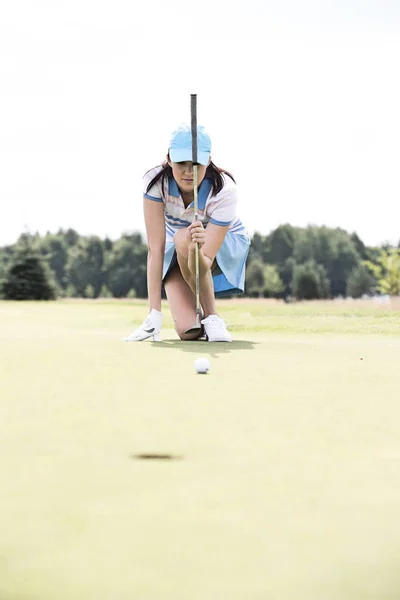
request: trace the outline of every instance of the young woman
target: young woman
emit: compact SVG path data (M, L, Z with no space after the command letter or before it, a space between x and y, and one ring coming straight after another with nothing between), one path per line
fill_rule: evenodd
M149 306L149 314L141 325L125 341L141 341L151 337L157 341L162 326L161 295L163 283L177 334L183 340L194 340L204 336L210 342L231 342L232 338L222 318L216 312L215 297L244 293L245 265L248 254L250 241L243 225L236 214L237 200L236 184L232 174L215 166L211 160L211 140L203 127L198 126L198 220L193 222L194 211L192 140L190 125L183 125L172 134L166 159L163 164L152 169L144 175L143 206L148 248L147 275ZM195 273L195 244L199 243L199 264L200 302L203 315L201 332L185 333L196 322Z

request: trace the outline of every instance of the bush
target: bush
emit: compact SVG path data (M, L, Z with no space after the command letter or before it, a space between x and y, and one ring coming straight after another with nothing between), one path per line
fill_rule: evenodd
M99 293L99 297L102 298L111 298L112 296L112 294L108 288L105 284L103 284Z
M264 284L264 264L260 258L255 258L248 266L246 270L246 293L251 297L261 297L263 292Z
M88 284L85 289L84 296L86 298L92 299L95 298L95 290L93 285L89 284Z
M374 279L371 275L363 265L359 265L352 270L347 281L346 292L347 296L355 298L359 298L366 294L370 294L374 283Z
M76 298L80 297L74 285L70 283L69 283L65 291L65 297L68 298Z
M276 265L266 264L264 270L264 286L263 293L265 297L277 297L283 292L285 287L281 278L279 274L278 269Z
M246 292L252 297L277 297L283 292L284 286L276 266L269 264L264 264L260 258L254 258L250 264L246 271Z
M321 299L329 297L330 293L330 285L326 270L322 265L318 264L313 260L310 260L303 264L295 266L293 270L293 277L291 285L292 295L299 300L304 300Z

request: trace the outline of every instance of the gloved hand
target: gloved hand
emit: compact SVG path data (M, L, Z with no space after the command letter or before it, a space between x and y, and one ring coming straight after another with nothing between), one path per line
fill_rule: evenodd
M142 341L152 337L154 341L161 341L159 335L162 325L163 316L161 312L156 310L157 309L152 309L142 324L126 338L124 338L124 341Z

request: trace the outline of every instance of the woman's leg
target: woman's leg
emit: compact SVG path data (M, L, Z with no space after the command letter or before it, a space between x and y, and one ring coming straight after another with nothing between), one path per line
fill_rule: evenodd
M190 334L186 334L185 331L192 327L196 321L196 307L195 296L191 289L184 279L180 270L179 266L175 266L168 275L164 283L166 293L170 311L172 316L176 332L182 340L195 340L200 338L203 334L202 329L198 333Z
M189 264L189 250L185 239L182 240L182 236L179 231L175 236L174 240L179 264L172 269L165 282L165 287L176 330L182 340L197 339L203 335L203 331L193 334L185 334L186 330L193 326L196 316L195 279ZM202 321L207 340L211 342L232 342L232 337L226 328L224 321L216 314L215 305L214 288L210 266L204 260L203 269L200 262L200 301L205 317Z
M214 288L211 268L200 253L199 268L200 298L200 302L204 312L204 318L212 314L216 314L216 308L214 292ZM191 290L194 297L194 307L195 305L195 274L190 270L188 262L189 260L189 251L187 242L185 238L186 232L185 228L179 231L175 234L174 239L178 262L183 278Z

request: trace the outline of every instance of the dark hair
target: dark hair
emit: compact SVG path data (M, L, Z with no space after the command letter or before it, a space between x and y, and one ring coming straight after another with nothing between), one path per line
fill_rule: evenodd
M225 170L218 167L211 161L210 162L206 169L205 178L210 178L212 181L212 196L217 195L222 189L224 185L224 181L223 176L224 174L228 176L236 183L232 174ZM165 180L173 176L171 167L166 160L162 164L162 169L150 182L147 186L146 193L161 179L162 189L164 186Z

